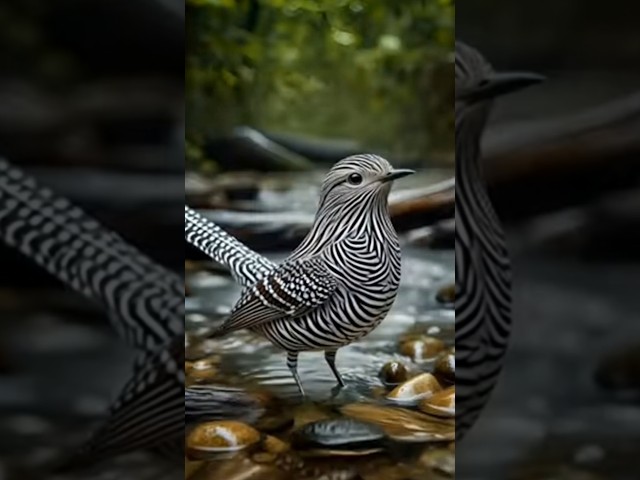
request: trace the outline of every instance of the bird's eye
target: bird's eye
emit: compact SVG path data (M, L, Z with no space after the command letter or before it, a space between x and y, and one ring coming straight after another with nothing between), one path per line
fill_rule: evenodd
M361 175L357 173L351 173L348 178L348 182L352 185L357 185L361 184L363 179L362 175Z

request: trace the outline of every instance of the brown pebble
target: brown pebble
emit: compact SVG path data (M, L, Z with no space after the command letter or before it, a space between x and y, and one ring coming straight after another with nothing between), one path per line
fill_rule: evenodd
M425 336L418 339L404 341L400 346L400 353L411 358L413 361L418 362L426 361L434 359L440 353L445 350L446 346L442 340L431 337Z
M231 451L240 450L256 443L260 440L260 433L251 427L240 422L228 421L216 421L198 425L191 431L187 438L187 448L198 451Z
M436 297L437 301L443 304L451 304L455 302L455 285L451 284L446 286L442 288L437 292Z

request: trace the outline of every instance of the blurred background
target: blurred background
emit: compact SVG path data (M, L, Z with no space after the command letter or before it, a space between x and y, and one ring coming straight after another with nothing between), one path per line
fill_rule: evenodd
M161 263L181 273L183 267L182 220L184 160L184 4L168 0L102 1L63 0L55 2L23 0L1 2L0 11L0 156L20 167L63 196L68 198ZM118 341L105 320L105 312L64 287L29 260L0 243L0 462L0 478L32 479L35 470L78 447L130 374L132 352ZM79 473L79 478L159 478L153 471L156 461L135 457L104 467L103 471Z
M545 84L499 100L484 140L487 173L498 212L506 222L515 265L515 328L502 381L482 421L456 451L459 479L623 479L639 478L635 455L640 445L640 324L637 320L640 303L636 290L640 277L639 234L640 216L640 142L637 134L640 120L639 61L640 37L633 20L639 8L635 2L617 2L614 9L593 1L538 2L478 1L458 0L456 7L456 36L481 50L500 69L537 71L549 77Z
M207 443L187 431L187 477L193 480L215 478L251 478L304 479L328 478L397 479L450 478L455 475L453 419L438 420L420 413L416 399L398 398L391 391L418 375L435 372L451 394L454 317L452 291L454 259L453 248L455 193L452 188L432 198L427 195L433 184L454 177L454 6L452 1L265 0L220 1L187 0L186 5L186 160L185 189L188 204L253 248L276 261L282 261L307 233L316 211L320 182L333 163L349 155L365 152L383 154L395 167L414 167L419 173L396 183L390 201L393 220L403 242L403 282L392 312L379 329L362 341L340 350L337 363L349 386L333 398L331 393L336 381L318 353L300 354L299 372L310 401L301 401L282 352L249 332L236 332L223 339L206 340L206 334L223 320L240 295L240 289L226 273L193 248L186 249L186 326L187 386L217 389L222 385L229 396L228 413L286 444L293 451L283 456L268 450L266 458L239 451L230 459L202 452ZM335 446L329 453L313 449L322 432L312 427L305 430L303 442L292 440L291 430L325 418L331 423ZM359 434L344 422L353 417L367 422L364 428L378 454L366 455L359 443ZM385 444L374 427L390 429L397 443ZM247 401L262 405L257 419L245 414ZM206 418L193 415L187 428L196 432Z

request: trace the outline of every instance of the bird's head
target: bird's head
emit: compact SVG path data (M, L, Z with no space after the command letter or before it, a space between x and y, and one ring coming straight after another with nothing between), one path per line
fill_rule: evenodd
M467 112L475 112L486 115L492 102L496 98L542 82L545 78L537 74L525 72L496 72L488 61L475 49L460 41L456 41L455 54L455 99L456 117Z
M393 181L414 173L411 169L394 169L388 161L380 156L368 154L349 156L337 162L327 174L321 187L320 209L324 211L335 211L353 207L370 205L375 206L376 202L380 202L385 206Z

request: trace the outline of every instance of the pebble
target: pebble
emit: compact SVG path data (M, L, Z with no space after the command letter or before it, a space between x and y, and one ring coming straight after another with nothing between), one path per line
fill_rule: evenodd
M387 399L394 402L411 404L415 404L422 399L429 397L442 390L442 387L434 375L430 373L425 373L417 376L398 386L388 394Z
M437 377L451 383L455 383L455 347L439 354L436 358L434 368L434 372Z
M455 285L451 284L446 286L442 288L437 292L436 297L437 301L442 304L453 304L455 301Z
M421 338L406 340L400 344L400 354L410 357L413 361L418 363L432 360L440 354L446 347L443 341L433 337L425 336Z
M187 438L187 448L194 451L211 452L232 452L244 449L260 441L260 433L251 427L240 422L230 421L216 421L198 425L190 432Z
M379 374L380 378L384 385L391 386L398 385L409 380L411 376L409 369L402 363L393 361L395 362L389 362L383 366Z

